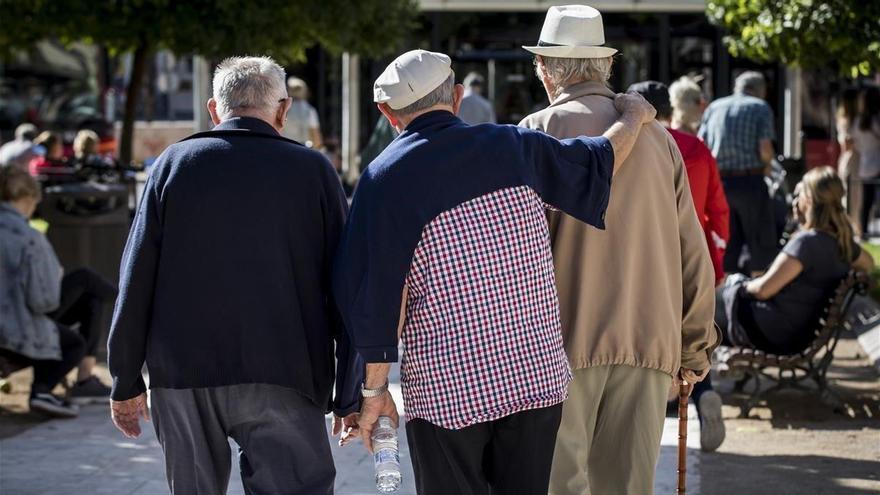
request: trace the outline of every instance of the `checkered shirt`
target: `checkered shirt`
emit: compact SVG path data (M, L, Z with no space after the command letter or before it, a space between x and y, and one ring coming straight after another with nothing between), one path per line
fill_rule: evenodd
M520 411L556 405L566 399L571 373L563 347L549 234L542 200L531 187L521 186L499 190L466 202L439 215L426 226L415 252L406 282L409 292L403 340L402 379L405 409L409 418L419 418L448 429L456 429L501 418Z
M764 167L760 158L759 143L763 139L774 139L775 135L772 111L766 102L758 98L745 95L734 95L714 101L707 109L703 116L699 136L710 149L717 162L718 168L721 172L746 170Z

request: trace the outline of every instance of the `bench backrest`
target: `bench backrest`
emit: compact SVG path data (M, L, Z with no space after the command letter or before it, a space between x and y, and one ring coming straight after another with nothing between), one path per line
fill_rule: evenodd
M837 287L824 310L811 345L800 354L809 358L815 355L833 339L837 337L843 329L848 309L855 296L866 292L871 280L865 272L850 271Z

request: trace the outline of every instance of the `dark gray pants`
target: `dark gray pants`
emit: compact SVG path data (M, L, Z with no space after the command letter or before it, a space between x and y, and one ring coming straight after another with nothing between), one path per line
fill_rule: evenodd
M774 218L774 204L770 197L763 175L736 177L726 177L722 179L724 189L730 208L730 237L723 261L725 273L749 273L766 270L777 255L780 234L777 230L776 222ZM749 256L744 256L743 250L747 247Z
M240 447L239 454L242 480L246 494L332 494L335 475L323 411L292 389L267 384L244 384L212 388L184 389L155 388L151 392L151 409L156 432L165 455L167 480L172 494L226 494L231 469L231 455L228 438L232 438Z

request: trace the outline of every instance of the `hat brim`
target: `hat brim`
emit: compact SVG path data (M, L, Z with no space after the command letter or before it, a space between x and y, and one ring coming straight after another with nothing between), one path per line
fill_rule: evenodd
M617 53L617 49L603 46L522 46L522 48L534 54L544 56L562 58L604 58L612 56Z

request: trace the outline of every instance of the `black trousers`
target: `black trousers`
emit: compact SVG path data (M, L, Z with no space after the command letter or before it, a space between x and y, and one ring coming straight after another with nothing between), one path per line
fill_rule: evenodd
M31 396L40 393L48 393L75 367L79 364L85 354L85 341L78 333L62 325L58 325L59 337L62 356L61 360L29 360L33 367L33 379Z
M415 419L406 423L407 436L414 470L417 492L421 495L447 495L451 494L470 495L494 494L509 495L547 495L556 438L562 415L562 403L554 406L524 411L493 421L479 424L457 430L449 430L420 419Z
M748 273L764 270L770 265L778 252L779 233L777 228L773 203L762 175L727 177L722 179L724 189L730 208L730 237L725 254L723 264L726 273ZM748 248L748 256L745 256L744 248Z
M57 322L70 326L79 323L79 331L85 340L86 346L86 356L95 356L99 343L109 330L109 319L117 291L115 287L95 272L88 269L79 269L66 274L62 279L60 307L48 315Z

